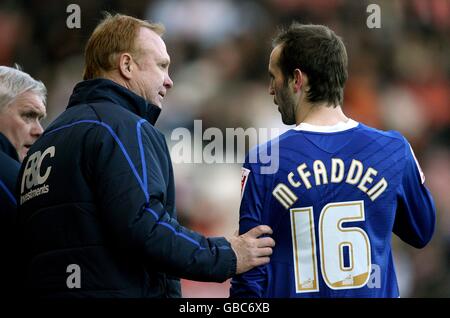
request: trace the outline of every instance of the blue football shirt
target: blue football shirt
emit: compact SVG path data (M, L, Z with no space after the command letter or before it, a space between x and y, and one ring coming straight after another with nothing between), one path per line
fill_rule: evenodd
M384 132L350 120L334 126L322 127L303 123L264 145L258 147L249 153L242 169L242 199L240 209L240 234L244 233L255 226L265 224L271 226L276 244L270 263L233 278L230 297L399 297L399 293L391 248L392 232L409 244L419 248L425 246L432 237L435 224L435 209L432 197L424 184L425 179L408 141L400 134L394 131ZM272 161L277 160L277 169L268 170L259 158L268 151L272 154Z

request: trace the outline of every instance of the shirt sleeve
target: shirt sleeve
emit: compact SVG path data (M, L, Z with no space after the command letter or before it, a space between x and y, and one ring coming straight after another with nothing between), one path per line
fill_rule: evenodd
M239 229L239 234L243 234L254 227L263 224L262 220L262 216L264 200L264 195L262 192L263 187L258 183L262 181L260 175L257 174L254 168L246 162L242 168L241 183L241 197ZM230 298L259 298L264 297L267 286L267 266L263 265L255 268L243 274L234 276L231 282Z
M145 125L150 125L146 122L140 129L131 129L135 134L123 135L119 138L113 138L99 129L91 148L93 152L89 157L93 162L86 170L91 170L87 174L92 175L93 187L98 204L101 208L100 217L108 236L116 247L142 259L143 265L152 270L183 278L202 281L213 281L222 282L234 275L236 270L236 257L228 241L224 238L207 238L182 226L167 211L164 204L167 200L169 184L170 157L164 137Z
M430 241L434 232L436 217L435 205L431 194L425 185L425 177L409 143L405 139L405 164L402 181L397 193L398 202L394 227L394 233L407 243L417 248L422 248Z

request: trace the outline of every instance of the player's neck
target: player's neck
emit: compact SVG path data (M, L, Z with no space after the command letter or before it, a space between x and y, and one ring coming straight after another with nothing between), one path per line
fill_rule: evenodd
M325 126L331 126L339 123L340 122L346 122L350 119L343 113L341 106L339 105L335 107L329 106L325 103L313 105L309 103L305 103L299 106L299 110L296 117L296 125L299 125L301 123L307 123L312 125Z

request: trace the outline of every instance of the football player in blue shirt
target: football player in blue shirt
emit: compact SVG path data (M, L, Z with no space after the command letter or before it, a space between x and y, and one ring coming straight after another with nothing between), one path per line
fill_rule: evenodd
M258 147L250 152L243 167L242 196L240 211L240 233L244 233L256 225L267 224L273 228L272 238L277 242L270 263L233 278L230 297L399 297L399 293L391 248L392 232L415 248L422 248L431 240L435 225L435 209L432 197L424 184L425 178L408 142L400 133L380 131L348 118L342 111L344 86L347 79L347 54L342 40L326 26L293 23L289 28L280 32L274 40L269 65L270 85L269 90L281 114L283 123L297 126L266 144ZM258 159L265 148L278 149L279 169L268 174Z

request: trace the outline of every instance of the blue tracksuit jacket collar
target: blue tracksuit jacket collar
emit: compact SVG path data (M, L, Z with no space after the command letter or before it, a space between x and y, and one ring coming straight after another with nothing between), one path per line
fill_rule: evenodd
M149 103L143 98L124 87L110 80L102 78L98 78L96 79L83 81L77 84L74 89L69 101L68 108L81 104L108 101L121 106L127 109L150 122L153 126L162 110L157 106Z
M6 154L13 159L19 162L18 154L16 150L7 137L0 133L0 151L4 152Z

